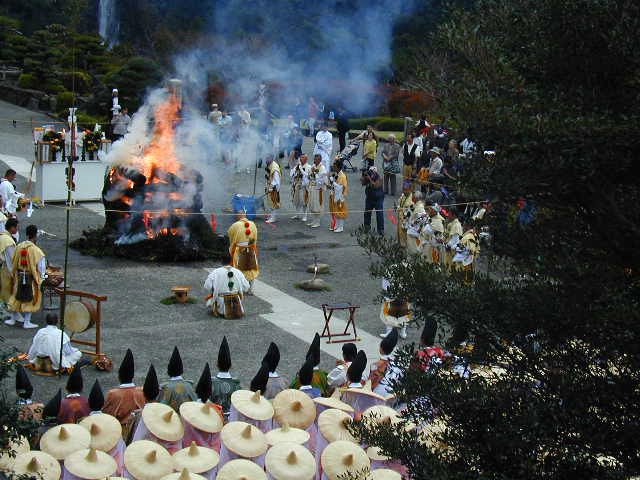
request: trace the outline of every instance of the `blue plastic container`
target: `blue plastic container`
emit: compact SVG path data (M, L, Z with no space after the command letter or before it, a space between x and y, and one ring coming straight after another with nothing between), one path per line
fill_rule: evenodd
M246 211L247 219L254 220L256 216L256 198L253 196L237 194L234 194L232 198L232 207L234 212L239 212L244 209Z

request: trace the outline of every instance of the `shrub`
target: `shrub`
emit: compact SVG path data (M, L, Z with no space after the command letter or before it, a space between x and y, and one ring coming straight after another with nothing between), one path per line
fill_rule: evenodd
M63 91L63 92L56 94L56 108L58 111L63 112L69 108L73 106L73 93L68 91Z
M30 73L23 73L19 76L18 83L18 87L26 89L35 89L38 85L37 79L35 78L34 74Z
M376 130L389 131L404 131L404 118L383 117L379 117L370 117L350 119L349 122L350 129L357 130L362 130L366 129L368 125L372 125Z

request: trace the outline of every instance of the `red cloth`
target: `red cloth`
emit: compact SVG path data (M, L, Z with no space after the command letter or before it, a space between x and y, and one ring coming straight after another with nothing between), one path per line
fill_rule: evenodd
M83 418L89 415L91 411L86 397L82 396L76 397L68 397L63 399L61 403L60 410L58 414L58 423L77 423Z

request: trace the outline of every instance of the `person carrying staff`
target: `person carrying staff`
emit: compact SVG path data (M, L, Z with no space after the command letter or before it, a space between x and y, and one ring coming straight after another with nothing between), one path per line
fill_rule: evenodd
M253 282L258 276L260 271L257 258L258 252L257 244L258 236L257 228L254 222L247 218L245 211L237 212L237 221L230 226L227 233L230 243L229 252L232 259L232 266L240 270L250 285L249 290L245 293L252 295Z

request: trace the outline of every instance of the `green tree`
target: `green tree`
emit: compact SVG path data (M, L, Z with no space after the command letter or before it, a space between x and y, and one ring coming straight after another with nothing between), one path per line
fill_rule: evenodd
M0 430L0 454L5 454L11 452L11 443L16 441L22 436L31 439L38 426L34 421L19 418L20 408L16 402L15 396L7 394L4 388L0 393L0 420L2 427ZM15 351L9 351L5 345L0 345L1 348L0 353L0 381L6 385L6 380L12 376L12 372L15 366ZM4 344L4 340L0 338L0 343Z
M416 479L509 478L628 478L640 473L638 429L640 416L639 268L640 256L635 244L639 235L638 169L634 151L640 140L640 120L636 106L640 95L639 4L630 1L478 0L471 9L454 9L423 51L429 61L408 80L438 97L442 109L465 128L473 128L473 136L483 147L497 150L496 159L480 156L467 164L462 189L469 196L491 195L495 208L487 220L492 233L491 255L507 258L507 268L491 275L478 273L471 287L417 258L406 259L393 242L360 235L359 240L376 258L371 271L392 279L392 294L413 300L417 319L453 327L454 335L447 340L453 350L461 339L473 341L474 350L456 352L462 361L476 367L469 379L452 375L448 363L425 370L413 360L415 347L406 348L397 360L404 375L395 386L399 399L408 403L407 418L424 426L430 443L417 433L391 427L358 426L365 441L402 460ZM519 222L513 213L520 196L537 208L532 223Z

